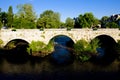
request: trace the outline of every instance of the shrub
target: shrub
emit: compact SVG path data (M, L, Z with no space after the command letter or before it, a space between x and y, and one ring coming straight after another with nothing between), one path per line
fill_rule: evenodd
M4 41L0 39L0 49L2 46L3 42Z
M82 40L77 41L75 45L74 43L74 51L75 49L76 58L82 62L89 60L89 56L84 53L88 50L86 49L90 49L87 47L89 47L89 43L86 41L82 39Z
M30 45L29 43L29 48L27 48L27 52L30 53L31 53L31 49L32 51L33 52L39 52L40 51L46 46L43 42L39 41L32 41Z
M0 20L0 30L2 27L2 22Z
M99 48L101 44L99 43L99 39L95 38L97 39L93 39L90 43L90 49L91 47L90 51L91 53L96 54L97 52L97 50L95 49Z
M29 48L27 48L27 52L30 54L31 54L35 52L35 54L38 53L42 53L40 54L46 53L43 55L45 55L52 52L54 48L52 44L52 42L51 42L47 45L44 43L40 41L32 41L30 45L29 43Z
M76 58L83 62L89 60L92 55L96 55L97 54L97 50L96 49L100 46L99 41L98 39L95 39L90 42L90 43L82 39L82 40L77 41L75 45L74 43L74 48L76 56Z
M80 40L75 43L77 44L74 44L74 49L76 54L79 55L81 53L85 52L88 46L89 45L87 41L83 40Z

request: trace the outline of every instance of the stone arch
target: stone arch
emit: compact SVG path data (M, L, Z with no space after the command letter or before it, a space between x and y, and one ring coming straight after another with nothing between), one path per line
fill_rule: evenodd
M98 64L106 65L110 64L115 60L116 56L117 53L115 49L116 43L116 42L113 37L112 37L108 35L99 35L94 38L95 40L96 38L99 39L100 47L98 52L99 54L98 53L97 57L94 58L93 61L94 62ZM100 57L99 53L100 54L102 54L102 57Z
M55 44L54 47L54 51L51 55L51 58L54 64L59 64L64 65L68 64L73 63L74 59L73 48L74 41L68 36L64 35L57 35L52 38L50 39L53 40L54 44Z
M29 54L27 52L27 47L29 47L29 43L25 40L21 39L13 39L9 41L4 47L5 48L7 53L6 52L5 58L8 62L16 64L22 64L27 62L29 57ZM12 44L12 48L11 45L9 48L9 44Z
M21 42L26 43L22 45L29 45L29 42L23 39L16 38L16 39L9 40L5 45L4 48L8 48L6 47L12 42L13 42L15 46L19 45L21 44L17 44Z
M74 45L75 41L70 37L66 35L60 34L58 35L56 35L52 37L49 41L49 42L55 38L58 37L63 36L69 38ZM68 43L70 43L69 41Z
M60 36L64 36L67 37L73 41L74 44L75 42L75 40L70 36L66 34L56 34L58 35L51 36L48 42L48 43L55 38Z
M105 44L107 45L103 45L107 47L107 46L110 47L114 47L115 44L116 46L116 40L112 37L110 35L102 34L104 35L99 35L94 38L98 38L99 39L101 43Z

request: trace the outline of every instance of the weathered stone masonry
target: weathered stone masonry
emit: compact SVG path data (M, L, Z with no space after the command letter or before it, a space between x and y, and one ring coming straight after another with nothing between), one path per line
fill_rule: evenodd
M118 29L99 29L95 30L91 29L72 29L69 31L68 31L65 29L45 29L42 31L41 31L38 29L18 29L15 31L10 30L12 29L3 29L1 30L0 31L0 39L4 41L3 46L4 46L10 41L16 39L22 39L30 43L34 40L35 41L42 41L47 44L48 44L49 41L54 37L60 35L65 35L69 37L75 42L81 39L85 39L85 40L89 41L93 39L98 36L103 35L107 35L111 37L116 41L120 39L120 30Z

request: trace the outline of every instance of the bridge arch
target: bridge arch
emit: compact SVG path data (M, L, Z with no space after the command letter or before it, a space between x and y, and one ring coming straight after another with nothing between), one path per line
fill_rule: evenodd
M103 35L99 35L94 38L98 38L102 44L101 45L101 46L105 46L108 47L106 46L110 47L114 47L116 44L116 40L112 37L110 35L102 34Z
M64 35L57 35L53 37L53 39L52 37L50 41L53 41L55 45L54 46L54 51L51 55L51 59L55 65L57 62L57 64L61 64L65 65L68 64L73 63L74 59L73 48L74 41L68 36Z
M117 53L115 48L117 43L115 39L109 35L103 34L105 35L99 35L94 38L95 40L96 38L99 39L100 46L101 47L97 48L98 53L99 53L93 62L96 62L94 63L105 65L110 64L115 60L116 56Z
M23 39L18 38L18 39L12 39L12 40L10 40L5 44L4 48L9 49L10 48L10 46L14 48L20 45L24 45L26 48L29 45L29 42ZM9 46L9 45L11 45Z
M54 34L50 36L49 37L47 41L47 44L52 40L57 37L64 36L69 38L69 40L70 38L72 42L75 43L76 41L73 35L69 33L63 33L61 34L57 33L55 34Z
M63 37L61 36L66 37L68 38L75 43L74 41L70 36L62 34L58 34L60 35L56 35L52 37L49 41L49 43L52 39L53 40L58 37Z

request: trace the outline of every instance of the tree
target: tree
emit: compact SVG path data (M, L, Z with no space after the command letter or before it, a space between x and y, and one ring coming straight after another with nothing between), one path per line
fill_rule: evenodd
M79 20L77 16L75 19L74 17L74 28L81 28L79 24Z
M7 25L9 26L7 27L12 27L13 21L13 11L12 6L9 6L8 13L7 12L8 17L7 15L8 22Z
M0 20L0 30L2 27L2 22Z
M0 12L1 14L1 10L2 10L0 7Z
M84 28L88 27L88 24L86 20L83 15L79 15L79 17L78 18L80 27Z
M65 25L68 29L68 27L73 28L74 26L74 20L69 17L68 17L65 22Z
M56 12L54 12L51 10L47 10L45 11L41 14L40 15L39 19L37 21L37 27L40 28L56 28L60 27L60 14Z
M92 13L85 13L84 15L80 14L76 19L75 17L75 28L77 24L77 28L90 28L98 25L99 21L97 18L96 19Z
M14 27L18 28L19 27L19 28L26 28L29 29L29 28L36 28L35 20L36 21L36 16L32 6L31 4L23 4L23 5L19 5L17 7L18 8L18 13L15 16L16 19L13 19L18 21L14 21ZM18 24L16 25L16 22L17 22ZM20 25L17 27L17 25ZM20 23L18 23L19 21Z
M65 23L64 22L60 22L60 28L65 28Z
M119 28L119 25L117 23L113 22L110 22L106 24L106 27L109 28Z
M101 27L104 28L106 27L106 25L108 22L109 17L107 16L103 16L100 21L101 23Z
M120 17L117 21L117 22L120 28Z
M7 13L5 12L1 12L0 15L0 21L2 22L3 26L6 26L7 24Z

